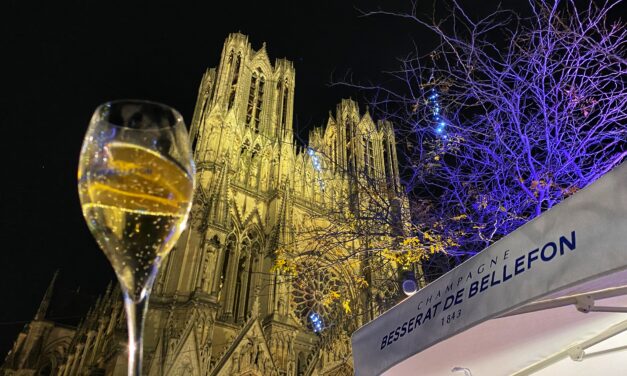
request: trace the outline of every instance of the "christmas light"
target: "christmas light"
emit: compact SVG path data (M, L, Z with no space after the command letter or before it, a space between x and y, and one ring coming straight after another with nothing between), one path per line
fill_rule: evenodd
M315 312L311 312L309 315L309 319L312 325L312 326L314 333L318 333L324 329L324 323L320 315Z
M312 160L312 164L314 168L317 172L321 174L322 167L320 161L320 160L314 149L308 147L307 151ZM318 181L320 185L321 190L324 190L325 186L325 184L320 174L318 176Z
M433 121L436 125L435 132L439 135L446 139L447 138L445 134L443 134L445 130L446 124L445 120L440 116L441 107L438 101L439 96L435 88L431 88L430 93L431 93L428 97L428 104L431 109L431 117Z
M320 161L317 155L313 149L312 148L308 148L308 154L310 155L314 169L319 172L321 172L321 166Z

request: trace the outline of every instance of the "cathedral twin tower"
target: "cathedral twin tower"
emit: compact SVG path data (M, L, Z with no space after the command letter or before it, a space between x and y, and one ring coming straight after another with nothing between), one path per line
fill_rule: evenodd
M361 115L355 102L343 99L324 127L310 131L308 147L297 146L292 128L295 79L295 69L290 61L283 59L270 62L264 45L256 52L243 34L231 34L226 40L218 67L207 70L202 79L190 131L197 171L196 192L188 229L163 264L152 294L145 332L145 373L151 375L314 375L350 373L350 349L348 336L330 352L322 353L305 315L311 308L307 299L295 299L295 287L275 267L278 249L299 243L298 235L304 223L327 210L345 207L359 211L358 196L363 185L377 184L390 203L401 196L394 133L390 122L374 122L368 113ZM108 292L76 330L55 341L56 364L46 366L57 370L57 374L70 376L95 372L102 374L125 374L125 357L118 332L124 326L122 308L115 293ZM48 359L46 355L21 354L28 349L13 349L2 370L27 368L28 359Z
M292 123L295 80L295 71L292 63L284 59L276 59L274 66L270 63L264 44L260 50L254 52L245 35L233 34L226 39L219 67L208 70L203 77L191 129L191 135L199 170L211 170L210 166L227 162L231 170L238 170L241 176L238 183L257 193L265 193L279 188L289 180L296 195L319 202L325 198L319 189L310 190L320 174L335 175L352 171L363 171L372 177L385 178L398 190L398 172L392 125L386 121L375 124L368 113L361 117L356 102L344 100L338 105L336 116L329 119L325 129L315 129L309 136L309 153L299 153L294 142ZM319 155L313 158L312 151Z

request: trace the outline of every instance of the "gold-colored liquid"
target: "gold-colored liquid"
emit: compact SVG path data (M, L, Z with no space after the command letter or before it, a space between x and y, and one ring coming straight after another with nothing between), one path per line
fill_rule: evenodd
M127 143L112 142L99 152L97 168L93 159L84 158L79 169L79 191L84 216L91 231L99 245L109 259L121 282L135 301L145 292L146 282L155 277L159 262L172 248L184 228L193 192L193 179L183 169L173 162L148 149Z

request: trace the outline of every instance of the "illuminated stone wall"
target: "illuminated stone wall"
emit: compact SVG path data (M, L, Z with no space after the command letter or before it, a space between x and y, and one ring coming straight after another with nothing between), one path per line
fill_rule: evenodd
M297 245L304 225L325 226L324 211L343 206L368 182L360 181L368 177L383 184L379 189L391 200L398 199L400 192L394 134L391 123L373 121L368 113L360 113L357 103L343 99L324 126L310 131L308 148L296 143L292 126L295 78L294 64L283 58L270 62L265 45L255 51L244 34L232 34L226 39L218 67L207 70L202 79L190 131L197 171L197 184L189 227L163 264L152 294L145 334L145 373L151 375L352 375L349 334L336 338L330 346L320 347L319 338L306 324L305 309L299 306L307 301L293 299L299 292L283 273L274 269L277 249L286 244ZM124 324L117 293L109 293L76 332L59 367L59 375L98 374L125 375ZM340 267L324 275L325 283L352 283ZM361 299L353 287L346 289L355 301Z

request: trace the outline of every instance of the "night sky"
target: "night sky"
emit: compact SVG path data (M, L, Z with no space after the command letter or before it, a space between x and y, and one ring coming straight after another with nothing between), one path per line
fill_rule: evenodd
M364 95L353 89L328 86L331 81L351 72L355 81L384 80L383 71L399 68L398 59L413 50L415 42L425 53L435 42L427 31L400 19L382 16L362 18L356 9L408 8L411 2L402 0L360 1L355 0L251 2L207 0L190 5L172 1L170 6L157 6L148 2L42 1L38 4L28 1L13 0L3 4L1 30L3 75L0 118L4 167L0 200L2 207L2 248L0 261L0 363L25 323L31 320L55 270L60 268L59 289L78 290L88 296L97 296L114 277L110 266L88 231L81 214L76 186L76 171L80 146L92 112L97 105L112 99L139 98L163 102L179 110L188 124L191 120L201 77L206 68L217 66L224 40L229 33L239 31L248 35L255 50L265 41L271 61L283 56L294 62L296 70L295 127L302 137L311 126L325 124L327 114L343 97L361 99ZM479 12L494 8L497 1L472 1L473 11ZM424 1L424 12L428 13L432 1Z

